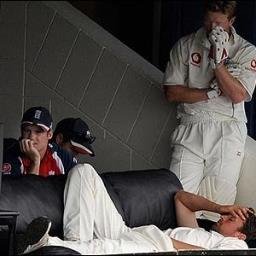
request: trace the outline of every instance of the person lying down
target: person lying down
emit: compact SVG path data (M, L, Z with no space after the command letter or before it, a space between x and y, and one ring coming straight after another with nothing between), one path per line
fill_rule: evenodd
M64 197L64 203L65 207L63 221L64 241L57 237L48 236L51 225L51 221L46 217L40 217L34 220L29 224L22 243L19 247L18 254L27 253L31 252L43 246L63 246L74 250L84 255L134 253L165 252L183 250L203 250L248 249L246 241L256 238L256 217L252 208L245 207L238 205L222 205L214 203L203 197L181 190L176 193L174 200L178 227L173 229L169 229L164 231L153 225L149 225L132 228L128 227L125 223L115 207L100 177L91 165L87 164L78 164L69 173L65 186ZM221 214L219 221L215 223L209 232L199 227L195 214L198 210L205 210Z

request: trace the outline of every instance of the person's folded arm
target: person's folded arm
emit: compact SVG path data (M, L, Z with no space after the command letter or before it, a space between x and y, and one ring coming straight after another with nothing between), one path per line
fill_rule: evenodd
M183 242L180 241L175 239L171 238L173 245L173 246L177 251L180 250L205 250L205 248L204 248L190 244Z
M239 80L232 76L228 70L224 65L220 65L219 67L215 69L215 74L218 85L224 95L228 98L235 104L245 101L248 96L248 94L246 90Z
M237 217L238 216L245 220L248 215L249 208L238 205L221 205L216 203L209 200L204 197L191 193L181 190L176 193L175 198L175 206L177 222L178 226L182 226L195 228L199 226L198 225L195 214L196 211L204 210L217 213L224 215L226 214L230 214Z
M183 85L174 85L170 86L166 85L163 85L164 92L167 100L170 102L175 102L190 103L194 103L202 101L208 100L207 93L210 89L203 89L193 88L189 88Z

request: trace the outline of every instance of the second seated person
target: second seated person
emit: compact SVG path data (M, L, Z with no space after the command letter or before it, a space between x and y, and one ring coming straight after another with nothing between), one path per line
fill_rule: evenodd
M51 142L58 144L61 147L69 152L77 159L80 154L86 155L95 156L93 148L91 144L95 141L95 137L92 135L88 126L81 118L73 118L69 117L62 120L58 122L54 131L53 136Z

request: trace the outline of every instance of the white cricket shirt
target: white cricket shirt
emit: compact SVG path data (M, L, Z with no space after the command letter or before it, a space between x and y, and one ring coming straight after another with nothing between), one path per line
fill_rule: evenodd
M200 28L198 31L182 38L177 42L170 52L170 59L167 66L164 78L163 84L168 85L183 85L192 88L209 88L209 84L214 78L214 74L210 64L208 56L210 47L210 43L206 35L204 28ZM230 37L229 44L229 63L239 64L242 69L242 71L238 77L238 79L247 91L248 95L247 101L251 100L252 95L256 84L256 50L255 46L251 44L236 33L235 29L232 27L231 31L233 36ZM224 96L220 96L210 100L190 104L186 103L180 103L177 110L178 118L194 115L198 113L213 112L245 122L247 121L244 108L244 102L233 104L230 99Z
M214 231L212 231L208 232L202 228L199 228L178 227L172 230L170 229L165 232L172 238L183 242L194 245L204 248L208 250L226 250L239 249L243 250L244 249L248 249L248 247L245 241L239 239L234 237L226 237Z

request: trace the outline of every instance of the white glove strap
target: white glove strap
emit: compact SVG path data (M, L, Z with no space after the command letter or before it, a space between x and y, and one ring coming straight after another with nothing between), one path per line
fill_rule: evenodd
M221 91L220 88L219 88L217 83L215 79L210 85L210 88L214 90L219 94L217 95L221 95Z
M219 95L217 91L213 89L213 90L208 91L207 94L208 99L213 99L219 97Z

